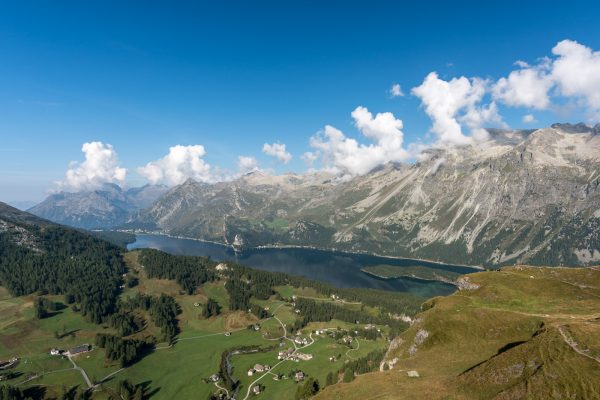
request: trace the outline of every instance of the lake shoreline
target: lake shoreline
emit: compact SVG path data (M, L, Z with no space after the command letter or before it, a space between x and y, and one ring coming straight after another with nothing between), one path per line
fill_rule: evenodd
M364 268L361 268L360 271L375 278L385 280L408 279L413 279L418 281L431 282L440 282L454 286L458 287L457 283L451 280L439 279L431 279L410 275L400 275L392 277L384 276L379 275L375 273L369 271Z
M442 266L450 266L464 268L469 268L478 271L485 271L485 267L470 265L448 263L427 259L402 257L398 256L381 255L381 254L364 251L353 251L341 250L333 248L325 248L314 246L292 245L277 244L254 246L256 247L249 247L243 250L236 249L233 245L220 242L203 239L182 236L172 235L167 233L147 232L137 232L129 230L121 230L124 232L135 234L139 234L159 236L165 236L171 238L189 240L218 245L231 249L237 253L242 253L246 250L273 249L304 249L338 253L352 255L364 255L378 257L384 259L410 261L424 262Z

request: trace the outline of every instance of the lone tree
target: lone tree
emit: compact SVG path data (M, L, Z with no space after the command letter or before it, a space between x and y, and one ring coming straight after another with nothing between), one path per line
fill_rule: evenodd
M336 382L335 383L334 373L330 371L327 376L326 379L326 386L329 386L335 384Z

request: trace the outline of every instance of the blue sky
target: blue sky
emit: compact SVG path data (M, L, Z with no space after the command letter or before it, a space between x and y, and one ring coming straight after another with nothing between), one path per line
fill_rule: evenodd
M404 143L435 140L431 120L418 97L411 94L411 88L419 86L433 70L444 80L462 76L486 78L493 82L514 70L517 59L534 65L540 57L551 56L553 47L566 38L600 51L600 4L591 1L463 2L325 2L123 2L42 2L26 1L0 3L0 201L38 201L64 177L70 161L83 161L82 143L96 141L112 145L122 167L127 168L129 185L144 183L136 168L166 155L172 145L204 145L204 161L212 166L234 171L240 155L255 157L261 167L280 172L306 170L301 154L312 150L308 139L329 124L364 143L369 142L355 126L351 112L361 105L374 114L390 112L403 122ZM549 109L536 110L497 103L503 122L511 127L532 126L522 122L522 116L533 113L540 127L556 121L593 121L584 107L569 107L558 113ZM261 152L264 143L283 142L293 157L286 165ZM389 90L393 83L401 84L404 97L390 97ZM566 101L557 97L556 105Z

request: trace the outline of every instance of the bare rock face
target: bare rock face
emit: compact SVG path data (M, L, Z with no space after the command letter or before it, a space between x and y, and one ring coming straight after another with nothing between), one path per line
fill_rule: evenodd
M260 172L251 173L231 182L208 184L190 181L172 189L141 214L136 223L154 226L158 230L173 234L219 241L228 244L243 242L248 247L264 245L297 245L431 259L448 262L491 266L519 263L561 265L585 265L600 261L600 128L583 125L556 124L549 128L521 131L490 130L490 141L481 145L449 149L432 149L413 165L390 164L348 181L339 181L335 177L321 173L273 176Z
M455 283L459 290L464 291L469 291L476 290L481 286L477 284L472 282L471 281L467 275L456 280Z

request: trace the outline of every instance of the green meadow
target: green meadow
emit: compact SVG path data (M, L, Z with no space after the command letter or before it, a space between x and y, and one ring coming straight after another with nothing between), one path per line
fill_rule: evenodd
M206 398L220 390L213 382L207 382L207 378L218 372L222 354L232 349L254 346L265 348L278 346L266 352L231 356L234 379L239 380L238 398L243 399L256 378L266 388L259 398L270 399L294 399L297 383L292 379L273 380L274 374L288 375L292 370L302 370L307 376L316 378L324 385L328 373L338 371L346 362L387 346L385 339L355 341L349 346L338 342L326 335L313 335L314 342L300 351L314 356L311 360L295 362L287 359L269 373L248 376L246 371L256 363L276 365L280 340L284 342L284 349L293 345L289 340L280 338L299 317L292 305L281 299L297 296L325 302L334 302L331 298L320 295L313 289L284 286L276 288L277 294L266 300L251 299L253 303L268 311L269 317L262 320L251 314L240 311L229 311L229 297L222 280L204 284L192 295L184 294L176 283L168 280L147 278L143 267L137 261L137 252L126 253L129 275L139 278L139 285L124 290L121 295L124 299L139 293L158 295L165 293L175 298L181 310L178 320L180 331L174 344L159 343L139 361L126 368L107 360L103 349L94 347L92 351L73 357L73 361L85 372L95 386L93 393L93 399L104 399L115 393L117 382L126 379L135 384L143 384L150 399L177 399ZM97 333L115 333L108 326L92 324L69 306L46 318L36 320L33 309L33 296L13 297L4 289L0 287L0 360L18 356L19 361L14 370L17 376L7 382L25 389L31 387L43 388L47 397L58 396L66 389L76 386L85 388L86 384L81 372L75 369L67 358L48 354L51 348L67 349L84 343L93 344ZM334 320L327 322L311 323L300 333L307 338L315 329L351 329L360 326L341 321ZM202 308L211 297L221 305L222 314L207 319L202 316ZM140 338L159 332L158 328L142 313L146 321L144 328L131 336ZM358 303L337 303L341 306L356 310L362 306ZM62 296L47 296L52 301L63 302ZM248 329L256 324L260 325L260 330ZM335 363L328 360L332 356L336 357ZM388 328L381 326L383 333Z

